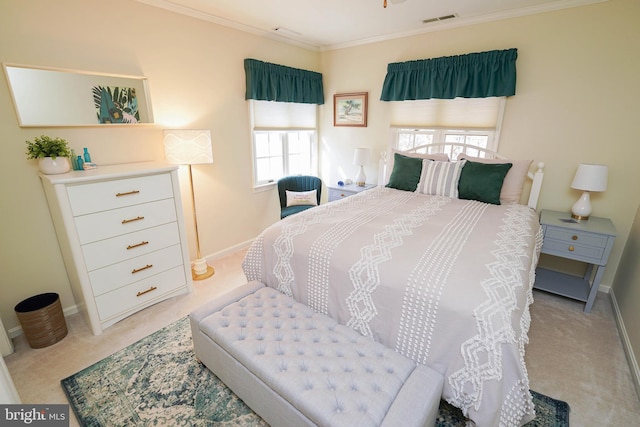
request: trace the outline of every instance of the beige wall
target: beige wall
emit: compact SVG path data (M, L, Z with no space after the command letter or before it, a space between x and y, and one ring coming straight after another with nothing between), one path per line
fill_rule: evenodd
M18 325L12 308L23 298L48 290L60 293L64 307L73 307L73 300L34 162L25 160L23 141L44 133L67 138L75 149L89 148L95 161L103 164L163 158L161 129L171 127L212 129L215 164L194 167L202 253L214 255L254 238L264 227L279 218L275 191L255 192L251 189L249 126L244 91L243 58L248 57L324 72L326 104L320 108L321 175L327 184L357 173L351 162L355 146L371 146L377 155L386 147L388 130L388 105L378 101L387 64L391 62L514 47L519 49L517 95L508 100L500 151L514 158L530 158L547 164L540 207L567 211L579 194L568 186L579 162L600 162L610 165L609 191L593 196L594 214L613 219L619 234L603 284L611 285L640 197L640 193L628 189L629 183L640 183L640 169L634 166L640 150L632 125L640 115L640 88L635 81L640 72L640 57L636 54L640 41L640 4L635 0L612 0L594 5L432 33L357 47L325 52L313 52L157 9L130 0L100 1L62 0L54 2L0 0L0 61L7 62L148 76L157 125L132 128L19 128L6 85L0 83L0 133L6 150L0 180L3 202L0 242L0 313L7 329ZM334 93L369 91L369 126L365 128L334 128L332 124L332 97ZM377 170L374 164L366 168L370 183L376 181ZM187 229L192 230L190 210L185 202ZM188 201L187 185L182 196Z
M636 387L640 395L640 370L638 366L638 358L640 354L640 312L638 308L640 304L640 207L636 214L615 278L612 293L613 299L618 306L623 325L621 328L623 341L628 344L628 353L631 353L632 365L632 370L635 374Z
M2 197L2 220L0 224L0 311L5 327L11 330L19 324L12 308L22 299L43 292L58 292L65 309L75 305L71 292L35 163L26 159L24 141L42 134L65 137L77 151L88 146L95 163L104 164L163 159L162 129L174 127L211 129L215 164L193 166L202 254L208 255L217 253L252 239L265 227L280 217L275 191L254 192L251 187L250 139L247 104L244 98L244 77L243 58L248 57L319 71L319 52L313 52L148 6L129 0L100 1L94 0L62 0L53 2L0 0L0 61L12 63L147 76L157 125L109 128L19 128L4 76L0 80L0 133L5 159L0 174L0 186ZM192 259L195 253L188 182L184 179L183 193Z

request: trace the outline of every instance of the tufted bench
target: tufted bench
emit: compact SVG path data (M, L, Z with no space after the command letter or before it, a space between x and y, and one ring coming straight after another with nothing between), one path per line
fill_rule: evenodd
M192 312L190 318L195 354L202 362L268 423L274 427L291 426L434 426L443 385L442 376L426 366L422 366L338 323L283 294L258 282L250 282Z

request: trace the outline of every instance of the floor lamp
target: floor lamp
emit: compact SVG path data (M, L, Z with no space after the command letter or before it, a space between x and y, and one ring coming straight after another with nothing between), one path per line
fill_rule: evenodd
M188 166L191 193L192 207L196 241L197 257L192 266L192 276L193 280L202 280L211 277L214 273L214 268L208 265L206 259L202 258L200 247L193 180L192 173L192 165L197 164L209 164L213 163L212 148L210 130L164 130L164 143L166 159L170 163Z

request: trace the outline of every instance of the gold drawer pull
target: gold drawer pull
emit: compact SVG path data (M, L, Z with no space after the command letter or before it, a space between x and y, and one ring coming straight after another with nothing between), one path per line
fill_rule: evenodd
M141 268L137 269L133 269L131 273L134 274L136 274L137 273L153 267L153 265L149 264L147 264L147 265Z
M131 222L140 221L138 220L143 220L144 218L143 216L139 216L137 217L132 219L128 219L122 220L122 224L126 224Z
M124 196L137 194L141 192L138 190L134 190L132 191L121 193L116 193L116 197L120 197Z
M339 196L341 197L345 197L345 194L343 193Z
M145 245L149 244L149 242L147 241L143 241L137 244L127 246L127 250L128 250L139 247Z
M573 239L574 241L578 239L578 236L577 235L573 235L572 237L572 241Z
M569 246L568 250L571 252L573 252L575 250L574 246Z
M150 287L150 288L144 291L140 292L138 292L136 296L139 297L155 290L157 290L157 287L153 286Z

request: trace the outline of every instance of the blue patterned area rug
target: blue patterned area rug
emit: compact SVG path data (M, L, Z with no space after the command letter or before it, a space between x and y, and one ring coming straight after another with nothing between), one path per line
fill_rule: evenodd
M188 318L185 317L87 368L60 381L81 426L87 427L154 426L164 425L192 427L201 426L268 426L265 422L249 408L214 375L196 360L193 351ZM569 408L567 403L533 392L537 416L527 427L564 427L569 425L568 418ZM465 426L465 420L460 411L442 401L436 427L452 427Z

